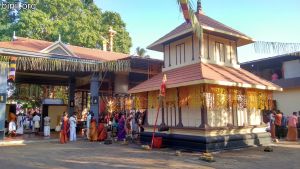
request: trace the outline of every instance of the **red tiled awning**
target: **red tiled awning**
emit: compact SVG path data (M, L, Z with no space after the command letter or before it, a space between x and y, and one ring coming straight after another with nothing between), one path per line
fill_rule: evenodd
M129 54L118 53L116 52L104 51L99 49L95 49L76 46L70 45L65 45L69 50L76 54L76 56L82 59L92 60L105 61L110 61L122 59L129 57ZM17 37L17 39L13 41L10 41L0 42L0 48L11 49L22 51L37 52L37 53L50 46L56 42L52 42L41 40L31 39L29 38Z
M144 82L129 90L129 93L136 93L148 91L159 90L160 86L163 77L163 73L167 75L167 88L171 88L191 85L202 84L204 83L209 84L214 84L228 86L234 86L248 88L254 88L272 90L282 90L280 87L253 74L243 69L223 66L217 65L215 64L201 63L194 64L178 68L163 72Z

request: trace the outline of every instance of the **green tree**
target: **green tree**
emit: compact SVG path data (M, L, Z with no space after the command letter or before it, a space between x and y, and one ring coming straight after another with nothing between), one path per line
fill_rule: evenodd
M118 33L114 39L115 51L119 52L128 53L131 46L131 39L125 28L126 26L118 13L113 13L118 17L114 17L114 15L108 16L104 13L103 15L101 11L91 0L27 0L26 2L36 4L36 10L19 10L19 17L17 21L10 17L8 10L1 10L0 23L1 23L0 30L0 41L7 40L12 37L12 32L16 31L18 36L26 37L50 41L56 41L60 33L62 41L74 45L92 48L97 48L102 45L102 41L101 36L107 36L109 26L107 20L117 18L114 26L113 27Z
M107 11L102 14L102 24L103 24L102 28L102 32L107 32L102 36L105 37L107 39L109 39L108 32L110 26L117 32L114 38L114 45L113 50L117 52L121 52L128 53L130 52L130 48L132 45L131 39L128 32L126 30L126 24L122 21L121 17L118 13L114 12Z
M136 54L141 57L145 57L146 51L144 48L137 47L136 50Z

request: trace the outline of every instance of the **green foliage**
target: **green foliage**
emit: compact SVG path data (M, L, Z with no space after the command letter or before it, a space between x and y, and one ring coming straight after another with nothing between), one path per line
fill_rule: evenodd
M129 53L130 51L130 47L132 46L131 39L128 32L126 30L126 24L122 21L121 17L118 13L106 11L102 15L102 32L107 32L108 29L109 31L109 27L112 26L113 30L115 30L117 33L114 38L114 49L112 49L116 52L120 52ZM107 39L109 39L109 37L107 33L102 36L106 38Z
M136 50L136 54L141 57L145 57L145 55L147 51L143 48L137 47Z
M27 0L28 3L36 3L36 10L19 10L19 21L14 23L12 18L9 15L9 10L0 10L0 40L2 41L11 39L14 30L18 36L27 37L36 39L40 39L50 41L57 41L60 33L63 42L72 44L73 45L82 46L92 48L99 48L102 44L101 36L106 37L108 34L109 26L113 26L114 30L116 30L117 34L114 40L115 51L119 52L128 53L131 46L131 39L125 28L126 26L118 13L108 12L102 13L100 9L90 0Z

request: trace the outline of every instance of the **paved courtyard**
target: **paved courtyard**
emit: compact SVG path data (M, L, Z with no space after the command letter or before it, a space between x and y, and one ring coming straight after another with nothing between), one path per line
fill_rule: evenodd
M71 169L114 168L130 168L134 169L145 168L154 169L163 168L176 168L180 169L199 168L234 168L251 169L256 168L287 169L291 168L298 169L300 165L300 143L282 143L275 145L274 152L268 153L263 151L262 147L243 149L242 150L228 151L214 154L216 162L210 163L199 161L199 153L183 153L182 156L175 156L175 150L165 149L150 151L142 150L140 147L132 145L122 145L120 144L106 145L99 143L92 143L84 141L62 145L55 141L39 141L41 142L30 143L22 145L6 146L0 146L0 168L7 169L27 169L31 168L38 169L48 169L52 168L59 169Z

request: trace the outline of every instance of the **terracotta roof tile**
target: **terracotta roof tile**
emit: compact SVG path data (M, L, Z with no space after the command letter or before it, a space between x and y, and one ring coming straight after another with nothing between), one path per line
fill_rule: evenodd
M207 29L206 27L215 29L215 31L219 30L220 31L239 36L249 39L251 39L251 38L244 34L236 30L209 17L201 13L196 15L201 24L204 28L204 30ZM186 22L184 22L184 23L177 27L173 30L164 36L159 39L149 46L149 48L154 45L158 43L161 43L166 41L170 38L184 32L185 31L191 28L191 24Z
M129 54L126 54L114 52L105 51L97 49L86 48L77 46L70 45L66 45L66 47L78 56L79 58L92 60L109 61L121 59L125 58L129 56ZM17 40L13 41L0 42L0 48L4 48L11 49L27 51L34 52L39 52L44 49L56 42L51 42L47 41L32 39L20 37L17 37Z
M170 70L159 74L148 80L129 90L130 93L135 93L155 90L159 90L160 85L164 74L166 74L168 79L167 84L167 88L170 88L190 85L197 84L214 82L222 85L226 85L224 82L234 83L236 85L249 85L252 87L259 85L273 90L276 89L280 89L280 87L272 83L260 78L257 76L243 69L223 66L218 65L214 64L202 63L198 63L190 65Z

